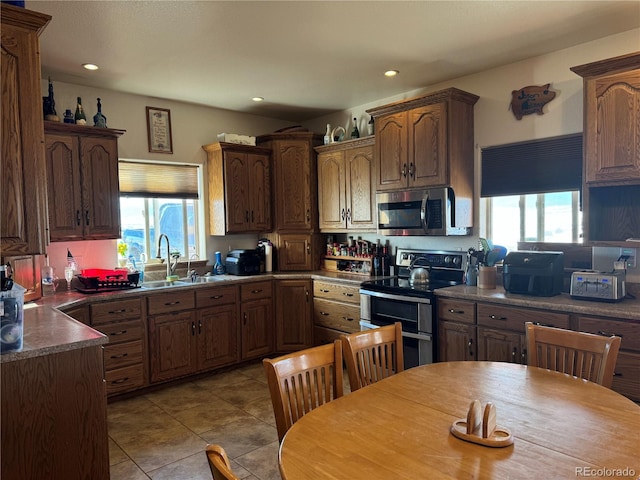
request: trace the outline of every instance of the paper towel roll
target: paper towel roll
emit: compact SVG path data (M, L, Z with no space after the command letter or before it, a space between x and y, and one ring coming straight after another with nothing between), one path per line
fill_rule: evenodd
M272 272L272 245L267 244L264 246L265 256L265 271L268 272Z

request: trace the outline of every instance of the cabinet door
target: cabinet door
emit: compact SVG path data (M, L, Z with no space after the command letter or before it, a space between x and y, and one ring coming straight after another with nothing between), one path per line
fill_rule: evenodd
M347 208L345 196L345 188L346 184L345 155L344 151L329 152L318 155L318 195L319 217L319 229L333 231L344 229L346 225L347 212Z
M276 280L276 352L287 352L299 350L310 347L313 341L312 324L311 280Z
M2 8L2 46L0 83L2 118L0 168L3 178L0 190L0 204L2 208L0 219L0 250L3 255L45 254L47 221L45 164L43 146L43 115L40 85L41 74L37 30L48 22L50 17L27 10L23 12Z
M402 188L407 186L408 170L408 154L407 145L408 141L407 124L407 116L406 111L381 117L375 121L376 139L377 190L390 190Z
M272 301L270 298L248 302L242 305L242 329L241 348L243 360L269 355L273 350L273 333L274 329L272 311Z
M202 309L198 311L197 337L198 351L198 369L203 370L234 363L239 361L237 305L225 305L216 307Z
M347 173L346 178L347 226L348 230L376 230L375 186L373 180L374 165L373 160L373 146L365 146L353 149L345 151L345 167Z
M248 154L248 171L249 185L248 198L250 213L250 230L258 232L266 232L272 230L271 210L271 185L270 158L268 155Z
M248 175L247 154L230 151L224 151L224 180L225 184L226 226L228 233L246 232L249 228L249 206L247 198L249 183Z
M159 315L151 318L149 324L150 347L151 381L153 382L175 378L193 373L196 366L196 355L194 346L196 335L196 325L193 312L188 311L175 314Z
M315 170L315 163L312 159L312 152L308 140L282 140L274 143L275 155L275 161L277 198L276 213L277 229L283 231L291 230L296 231L312 231L315 223L317 207L316 203L316 197L313 193L311 184Z
M81 137L80 142L82 177L82 191L84 208L82 214L82 220L84 224L84 239L102 239L119 238L120 230L119 188L117 138L107 138Z
M47 135L45 144L48 188L49 222L50 236L51 241L72 240L81 240L83 235L84 211L82 201L79 148L78 137L74 136Z
M409 187L416 187L447 185L447 155L446 106L445 102L409 110L408 117L409 158L413 159L409 162Z
M586 90L586 141L586 183L640 179L640 69L587 81Z
M526 353L523 347L524 343L524 335L516 333L490 329L482 327L478 327L478 360L483 361L496 361L526 364Z
M461 361L476 360L477 356L476 333L476 329L475 325L465 324L447 321L440 321L438 327L439 356L437 360L441 362L452 361Z
M278 251L278 262L279 270L285 271L312 270L312 254L311 249L312 235L284 234L280 236L280 247Z

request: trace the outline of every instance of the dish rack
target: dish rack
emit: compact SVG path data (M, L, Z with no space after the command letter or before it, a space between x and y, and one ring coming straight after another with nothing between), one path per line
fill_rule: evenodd
M80 284L75 289L82 293L94 293L137 288L140 277L139 272L131 273L126 269L117 269L113 270L107 269L85 269L77 277Z

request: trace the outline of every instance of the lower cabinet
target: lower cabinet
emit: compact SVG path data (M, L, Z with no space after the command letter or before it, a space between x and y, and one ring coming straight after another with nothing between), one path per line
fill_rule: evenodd
M460 361L477 360L477 355L476 317L475 312L476 306L474 302L455 299L437 298L438 310L438 361L444 362L449 361Z
M304 349L313 345L312 300L311 302L312 281L308 279L275 279L276 337L276 352L289 352Z
M319 345L332 342L343 334L353 333L360 330L360 304L359 283L348 284L331 282L319 280L313 280L313 292L314 344Z
M274 352L274 333L275 327L273 315L273 305L272 298L273 292L272 281L265 281L242 284L240 288L241 294L241 359L245 360L262 357L269 355Z
M229 286L225 287L216 287L196 290L197 322L197 358L198 370L207 370L231 364L238 362L240 358L238 308L237 304L238 290L237 286Z

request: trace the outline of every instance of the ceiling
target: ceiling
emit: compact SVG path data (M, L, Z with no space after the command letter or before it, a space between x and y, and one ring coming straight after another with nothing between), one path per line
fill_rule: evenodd
M477 72L640 27L640 1L555 1L267 1L26 1L27 8L52 15L53 19L41 36L41 58L43 75L59 81L193 103L298 122ZM101 66L95 73L84 70L80 65L89 62ZM397 69L401 73L394 78L383 77L384 70ZM252 102L253 96L265 97L262 103ZM639 45L630 45L629 51L638 50Z

